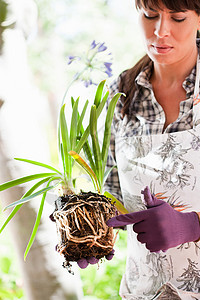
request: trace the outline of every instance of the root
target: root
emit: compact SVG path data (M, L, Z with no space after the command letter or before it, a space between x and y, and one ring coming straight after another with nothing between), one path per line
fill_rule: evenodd
M112 251L117 236L114 237L113 229L106 225L107 220L115 215L115 208L105 196L99 195L91 192L89 193L83 193L79 195L71 195L67 201L63 206L62 210L55 211L53 215L56 221L58 235L59 237L59 243L56 250L61 254L65 256L66 261L76 261L83 257L93 256L99 258L103 257ZM86 200L86 194L90 196Z

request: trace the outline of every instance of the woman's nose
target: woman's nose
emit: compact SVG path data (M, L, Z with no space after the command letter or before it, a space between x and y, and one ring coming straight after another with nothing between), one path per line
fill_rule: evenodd
M160 17L156 23L155 25L155 29L154 34L160 38L162 38L168 36L170 32L170 28L168 20L167 20L164 18Z

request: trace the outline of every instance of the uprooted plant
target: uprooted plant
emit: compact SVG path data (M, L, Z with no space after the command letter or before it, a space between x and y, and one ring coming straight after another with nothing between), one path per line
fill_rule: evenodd
M33 181L35 182L25 193L22 198L8 205L5 209L14 207L12 211L0 229L0 234L8 223L25 203L41 195L42 197L36 220L29 242L25 251L24 258L25 259L34 241L37 230L40 222L47 193L51 190L60 190L61 196L55 201L55 209L52 218L56 223L59 241L57 247L57 251L65 257L64 267L68 267L70 261L77 261L82 258L90 256L98 258L103 257L111 252L115 241L113 230L106 225L107 220L115 214L116 209L113 204L118 207L119 211L123 212L123 206L109 193L102 195L104 182L110 171L106 169L106 162L110 140L111 124L115 106L121 94L116 94L111 100L108 107L105 123L103 143L101 150L97 132L97 121L102 112L109 95L109 91L104 92L105 84L105 80L98 85L94 99L93 105L91 107L89 125L84 129L83 122L89 102L87 100L81 112L79 114L79 97L75 100L71 97L72 112L66 112L66 105L62 103L58 120L58 153L62 163L62 171L50 165L25 158L16 158L16 160L35 165L50 172L41 172L9 181L0 185L0 191L16 186L24 184L29 184ZM73 178L72 171L75 160L85 169L90 176L95 188L95 192L82 191L76 195L76 178ZM88 161L89 165L78 155L83 150ZM67 116L67 120L71 119L69 127L65 117Z
M57 247L57 251L62 254L65 258L64 266L69 266L69 261L77 261L82 258L91 257L98 259L111 254L115 240L113 229L108 227L105 222L116 214L116 209L113 203L118 204L118 209L121 209L117 200L113 201L105 195L102 195L104 183L111 169L106 170L106 165L110 141L111 129L111 124L116 104L121 94L119 93L113 97L109 103L105 121L102 147L101 148L97 130L98 108L100 104L97 100L91 108L88 131L91 138L91 143L87 140L83 147L86 156L89 163L89 166L77 152L72 150L68 152L85 170L89 175L94 185L95 192L82 192L78 194L64 195L56 200L56 208L51 219L56 221L58 234L60 238ZM63 123L61 127L66 127Z
M82 257L90 255L95 256L99 258L106 255L112 248L113 244L106 246L106 241L101 247L101 251L93 250L98 248L100 238L105 238L105 230L113 243L113 231L104 224L107 220L115 211L113 206L110 207L110 201L104 196L100 202L100 196L93 193L89 193L89 199L86 200L86 193L75 194L75 189L73 185L72 170L74 162L73 156L76 157L82 148L89 158L92 159L92 151L88 141L89 133L92 137L93 143L93 153L95 148L98 145L96 128L91 124L96 124L97 120L100 115L107 100L109 92L103 93L105 81L102 81L98 86L95 97L94 104L91 109L90 125L84 130L82 122L87 109L88 102L86 102L81 113L78 112L78 106L79 98L75 102L72 98L72 105L73 107L71 117L70 130L68 130L65 114L65 104L61 107L59 122L59 149L63 167L62 171L44 163L22 158L16 158L16 160L35 165L49 170L52 172L43 172L15 179L0 185L0 191L19 185L31 182L37 180L20 199L8 205L5 209L14 207L12 211L0 229L0 233L23 205L27 202L42 194L42 197L37 217L29 242L25 251L24 257L25 259L34 241L35 237L41 218L45 200L48 191L59 187L63 195L55 202L56 210L54 214L57 224L60 242L57 248L58 252L64 255L67 262L74 260L75 261ZM106 130L104 136L105 141L102 148L101 154L104 159L102 162L101 170L98 162L98 171L97 176L82 159L82 166L91 171L93 181L96 185L97 191L101 193L103 181L103 170L105 170L105 159L107 156L105 149L105 142L108 146L109 138L109 126L108 122L112 117L114 107L120 94L116 94L113 98L110 103L105 125ZM100 158L95 156L94 167ZM69 256L66 251L65 242L67 241ZM80 246L79 254L77 257L77 244ZM104 222L101 221L105 213L107 216ZM75 247L72 246L71 241L75 241ZM63 216L69 216L69 222ZM73 229L72 225L76 225L78 229ZM95 230L95 222L100 221L97 225ZM108 249L103 253L102 249ZM81 228L83 228L83 232L81 234ZM74 237L71 239L72 232ZM82 250L85 246L85 252ZM63 232L60 228L64 228ZM92 252L96 251L96 255Z

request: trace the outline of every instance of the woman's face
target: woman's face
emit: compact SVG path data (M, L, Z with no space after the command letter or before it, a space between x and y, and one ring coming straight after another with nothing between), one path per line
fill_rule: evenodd
M196 56L197 52L196 47L196 33L200 26L200 18L195 11L188 10L179 12L171 11L162 5L160 9L148 8L141 8L139 12L140 16L139 17L141 28L144 36L146 51L150 58L156 63L167 64L171 64L183 61L192 55Z

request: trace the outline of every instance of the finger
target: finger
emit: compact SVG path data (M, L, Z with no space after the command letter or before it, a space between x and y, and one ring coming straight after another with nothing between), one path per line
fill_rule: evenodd
M159 252L162 251L162 250L159 244L157 245L151 242L147 242L146 244L146 248L151 252L157 253L161 253Z
M107 221L107 225L110 227L116 227L123 226L136 223L143 221L147 217L149 213L148 210L144 210L142 211L126 214L120 215L112 218Z
M141 243L143 244L147 242L146 238L146 234L145 233L141 233L137 235L137 240Z
M88 266L89 262L84 258L82 258L77 261L78 266L82 269L84 269Z
M151 192L148 186L146 186L144 190L140 192L144 195L144 199L145 201L147 206L151 206L153 205L153 201Z
M86 259L88 263L93 264L99 263L97 262L100 260L95 257L87 257Z
M149 207L154 207L160 205L164 203L164 201L158 199L153 195L152 195L150 190L148 186L142 191L141 192L144 196L144 200L146 204L146 205L149 209Z
M113 258L115 250L113 248L112 250L109 254L105 256L107 260L111 260Z
M155 207L163 204L166 203L166 202L157 198L153 195L152 196L152 205L147 207Z
M133 225L133 231L138 234L141 233L142 233L146 232L149 228L149 227L146 223L145 221L140 221L142 222L136 223Z

